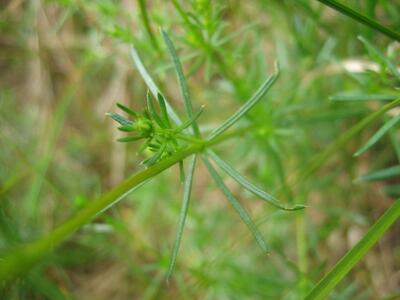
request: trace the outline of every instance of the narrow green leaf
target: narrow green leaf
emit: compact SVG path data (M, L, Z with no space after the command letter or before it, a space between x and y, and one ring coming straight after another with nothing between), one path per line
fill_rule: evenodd
M189 119L192 119L193 117L192 100L191 102L188 86L183 72L181 63L177 54L174 46L166 31L161 30L162 35L166 45L172 58L180 87L181 92L186 111ZM194 121L191 125L194 132L196 136L200 136L200 132L197 123Z
M105 114L110 117L115 121L122 125L123 126L132 126L133 124L133 122L116 113L112 112L108 113Z
M242 220L248 227L251 232L254 236L257 242L263 251L267 252L267 246L265 241L257 227L251 219L249 215L246 211L240 204L230 191L226 186L218 173L209 161L207 157L203 156L202 159L210 174L214 180L219 189L220 189L236 211Z
M389 136L395 152L397 157L398 162L400 162L400 139L399 139L396 131L395 128L392 127L389 131Z
M150 113L151 119L152 119L162 128L167 128L167 127L164 123L160 117L157 113L154 106L152 98L149 92L147 92L146 97L146 99L148 111Z
M116 104L118 108L119 108L128 114L133 115L131 116L137 117L137 113L131 109L120 103L118 103Z
M358 156L365 152L374 145L393 127L400 121L400 115L393 117L382 126L361 148L354 153L354 156Z
M145 0L138 0L141 18L144 26L152 44L155 50L158 50L159 48L157 41L150 26L150 23L148 15L147 10L145 3Z
M132 45L131 50L131 55L135 65L146 84L149 89L155 98L160 93L161 93L159 89L156 85L151 77L147 71L138 54L135 48ZM175 112L167 100L165 98L166 106L166 107L168 114L174 122L178 126L182 123L179 117Z
M160 159L166 148L166 146L164 143L155 154L149 158L141 162L141 163L147 167L149 167L156 163Z
M384 187L383 189L384 193L388 195L388 196L395 197L400 197L400 184L390 185Z
M336 153L337 153L340 148L347 144L350 139L355 135L372 123L378 119L388 111L396 107L400 104L400 98L399 98L383 106L376 111L365 117L352 127L347 130L343 133L333 142L327 146L324 150L314 157L308 165L301 172L297 174L294 180L290 181L290 183L292 186L304 180L319 169L326 161L328 159Z
M192 155L189 162L189 171L185 179L183 196L182 205L179 217L178 224L176 232L176 236L172 252L171 258L166 277L169 278L173 272L176 262L177 257L181 242L189 205L192 186L193 178L196 162L196 155Z
M183 160L180 160L179 162L179 166L180 180L182 183L185 182L185 172L184 167Z
M379 49L374 46L367 40L364 37L360 36L358 38L364 45L369 52L383 63L398 80L400 80L400 73L397 68L397 66L390 61Z
M204 109L205 106L203 104L200 108L200 110L189 120L185 122L180 126L177 128L173 130L176 132L180 132L185 129L198 119L204 110Z
M334 95L329 97L329 100L334 101L341 101L345 102L349 101L392 101L398 98L398 96L394 95L374 94L367 94L347 93L343 93L345 94L340 94Z
M249 191L263 200L280 209L285 210L292 211L302 209L306 208L304 205L300 205L288 206L284 204L280 203L280 201L272 195L264 191L253 184L246 179L231 166L223 160L212 151L208 150L207 152L211 159L215 161L218 166L242 186Z
M144 137L139 136L135 137L136 136L128 136L130 137L125 137L117 139L117 141L122 142L130 142L139 140L143 138Z
M312 300L327 299L327 297L334 288L347 274L367 253L371 248L382 236L400 216L400 199L397 199L393 204L378 220L368 231L364 237L344 256L339 261L312 289L304 299L307 300Z
M258 90L245 104L221 125L212 131L207 138L207 142L215 138L219 135L224 132L237 122L241 118L252 108L258 103L270 88L279 76L279 70L276 66L276 72L265 81Z
M383 180L400 176L400 165L396 165L398 166L394 166L369 173L359 177L358 180L363 181L374 181Z
M167 126L169 128L171 128L171 124L170 123L165 100L162 94L160 93L158 93L157 96L158 101L161 111L161 117L163 121Z
M125 126L121 126L117 128L119 130L125 132L131 132L135 130L136 129L132 126L124 125Z
M384 26L372 19L366 16L361 14L345 5L337 1L331 0L317 0L322 3L334 9L343 14L348 16L361 23L373 29L378 31L387 36L395 40L400 41L400 33L394 31Z

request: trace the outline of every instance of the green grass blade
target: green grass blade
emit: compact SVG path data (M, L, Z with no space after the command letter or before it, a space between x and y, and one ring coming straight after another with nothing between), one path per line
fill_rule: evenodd
M361 14L345 5L337 1L333 0L317 0L320 2L349 17L375 30L380 32L385 35L395 40L400 41L400 33L393 31L393 30L382 25L376 21L366 16Z
M262 98L271 87L278 77L279 75L279 70L280 69L276 68L276 72L265 81L254 95L237 111L221 125L212 131L207 138L207 142L215 138L228 129L233 125L241 118L262 99Z
M383 180L399 176L400 178L400 165L399 165L391 167L372 172L365 175L359 177L358 180L363 181L372 181Z
M183 72L181 63L177 54L174 46L166 31L161 30L162 35L166 45L172 58L175 68L182 96L186 111L189 119L192 119L193 117L192 100L191 102L188 86ZM194 132L196 136L200 136L200 131L195 120L191 125Z
M135 48L132 45L131 50L131 55L135 65L137 68L141 76L142 77L153 96L157 98L159 93L161 94L160 90L159 89L156 85L151 77L147 71L138 54ZM167 108L168 114L175 123L176 125L180 125L182 123L179 117L173 109L166 99L165 100Z
M393 127L400 121L400 115L398 116L393 117L382 126L361 148L354 153L354 156L358 156L362 154L372 147L374 145Z
M394 202L394 203L378 220L368 231L364 237L344 256L339 261L330 272L325 275L309 293L305 298L305 300L311 300L326 299L329 294L334 288L346 275L367 253L370 249L400 216L400 198Z
M226 197L238 214L242 220L248 227L251 232L254 236L257 242L263 251L267 252L267 246L265 241L262 235L259 231L257 227L251 219L249 215L246 211L240 204L238 201L229 190L224 183L222 179L218 173L214 168L210 162L207 157L203 156L202 158L204 163L219 189L223 192Z
M144 26L152 44L156 51L157 49L158 51L159 47L157 41L153 32L150 26L150 24L146 6L145 0L138 0L140 11L140 13L142 20Z
M319 154L312 159L311 163L296 176L294 180L290 182L291 185L295 185L304 180L309 176L316 171L333 155L349 141L350 141L353 136L357 134L366 127L375 121L383 115L388 111L400 105L400 98L383 106L378 110L372 113L360 121L342 134Z
M264 191L253 184L246 179L227 163L224 161L212 151L208 150L207 152L211 159L225 172L246 189L255 195L259 197L270 204L278 208L283 210L287 210L291 211L305 208L305 205L300 205L288 206L283 204L276 198L272 195Z
M357 38L363 43L365 47L368 51L370 53L375 57L381 61L390 71L399 81L400 79L400 73L397 68L397 66L392 63L379 49L374 46L367 40L361 36Z
M397 99L399 97L396 95L372 94L369 94L343 93L345 94L340 94L334 95L329 97L329 100L333 101L342 102L363 101L392 101Z
M186 177L184 185L184 189L182 205L180 213L179 218L176 234L176 236L173 248L171 258L166 277L169 278L171 275L174 269L183 233L185 223L189 206L192 186L193 178L196 162L196 155L193 155L189 162L189 171Z

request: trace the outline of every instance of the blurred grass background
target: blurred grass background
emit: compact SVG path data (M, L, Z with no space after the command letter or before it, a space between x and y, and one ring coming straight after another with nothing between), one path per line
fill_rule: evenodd
M399 179L369 183L356 180L360 175L397 164L399 131L394 130L367 153L357 158L351 156L382 124L375 124L351 141L315 175L295 187L287 184L288 178L344 131L379 106L380 102L336 102L329 100L330 96L346 93L398 95L398 81L382 70L377 60L366 51L356 36L364 36L396 63L400 58L399 44L313 1L250 1L220 0L162 1L13 0L0 3L0 250L43 235L94 198L100 195L140 168L141 159L134 144L120 144L115 141L119 134L104 114L113 110L117 101L138 109L144 108L146 88L129 56L129 44L133 42L149 70L178 111L183 111L172 65L158 31L161 26L169 31L183 61L195 107L205 104L207 109L199 121L204 131L221 122L252 94L273 69L274 60L279 60L282 70L281 77L262 102L251 113L249 121L262 128L218 147L218 151L242 173L287 202L303 202L310 206L303 212L277 211L242 190L230 179L227 183L255 219L272 249L270 257L264 256L222 195L211 182L202 165L195 176L193 195L176 271L168 284L162 280L168 264L179 213L182 189L177 168L167 170L85 227L41 264L0 294L2 299L301 299L310 288L363 234L399 193ZM331 299L381 299L400 293L400 228L398 223L337 288ZM399 31L400 27L400 3L396 1L345 1L348 5ZM148 19L151 28L145 27L144 14Z

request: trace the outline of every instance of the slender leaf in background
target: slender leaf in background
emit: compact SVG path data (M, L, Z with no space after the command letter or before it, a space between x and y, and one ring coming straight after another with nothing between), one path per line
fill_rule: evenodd
M223 193L228 200L236 211L242 220L248 227L251 232L254 236L257 242L263 251L267 252L268 249L265 241L262 235L259 231L257 227L251 219L251 218L244 208L243 208L224 183L222 179L218 173L214 168L206 156L202 156L202 159L210 174L214 180L217 186Z
M156 50L160 49L159 48L157 40L151 28L147 11L145 0L138 0L140 11L140 13L142 20L144 26L152 44L155 49Z
M363 101L391 101L395 100L400 97L397 95L372 94L367 94L347 93L342 93L344 94L340 94L334 95L329 97L329 100L334 101L342 102Z
M158 95L162 93L160 91L147 71L144 65L141 60L139 55L134 47L132 45L131 50L131 55L135 65L137 68L141 76L154 97L158 98ZM182 123L179 117L165 98L164 98L168 114L174 122L176 125L180 125Z
M259 197L265 201L279 209L291 211L296 210L303 209L306 207L303 205L298 205L290 206L280 203L280 201L272 195L262 190L250 182L246 179L239 173L227 163L224 161L211 150L208 150L207 153L212 160L225 172L241 185L243 187L255 195Z
M383 189L384 193L392 197L400 197L400 184L390 185L384 187Z
M372 225L368 231L360 241L348 252L338 262L312 289L305 298L305 300L312 300L327 299L327 297L335 287L348 273L367 253L371 248L393 224L397 221L400 216L400 199L397 199L393 204L377 221L374 225Z
M161 29L162 36L172 58L175 68L182 96L185 108L189 119L192 119L193 117L192 100L191 102L188 86L183 72L181 63L177 54L174 46L166 31ZM196 136L200 136L200 132L196 120L191 125L194 132Z
M260 87L257 91L244 105L222 124L218 127L213 130L207 137L207 142L215 138L219 135L224 132L237 122L241 118L258 103L275 82L279 75L279 68L277 64L276 65L275 73L268 78Z
M360 36L358 38L364 45L368 51L369 52L386 66L395 77L399 80L400 80L400 73L397 68L397 66L390 61L379 49L375 47L367 40L364 37Z
M337 152L337 150L344 146L351 138L373 122L375 121L383 115L388 111L400 105L400 98L383 106L378 110L372 113L364 118L352 127L339 136L335 141L330 144L320 153L313 158L306 168L303 169L300 173L295 175L294 180L290 181L290 184L294 185L304 180L309 176L320 168L327 159Z
M188 127L196 121L200 116L203 112L205 107L203 104L200 108L200 110L189 120L185 122L181 125L173 130L176 132L180 132Z
M378 142L386 133L400 121L400 115L393 117L384 124L367 142L367 143L354 153L354 156L358 156L364 153L365 152Z
M400 163L400 140L398 137L396 130L393 128L392 127L389 131L389 136L395 152L397 157L398 162Z
M384 180L396 177L400 178L400 165L396 165L398 166L394 166L376 171L369 173L359 177L358 180L363 181L373 181Z
M188 210L190 201L191 192L194 173L196 162L196 155L192 155L189 161L189 171L185 179L183 196L182 205L180 213L179 218L176 234L176 236L173 248L171 258L166 277L169 278L173 271L175 266L178 253L182 237Z
M366 16L361 14L345 5L337 1L333 0L317 0L320 2L332 8L341 13L350 17L359 22L364 24L373 29L380 32L385 35L395 40L400 41L400 33L393 31L393 30L382 25L376 21Z

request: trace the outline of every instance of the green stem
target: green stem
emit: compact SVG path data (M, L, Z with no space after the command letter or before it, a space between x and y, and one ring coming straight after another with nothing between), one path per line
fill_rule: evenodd
M317 0L320 2L328 6L341 13L350 17L359 22L364 24L373 29L380 32L385 35L395 40L400 41L400 33L394 31L384 26L372 19L366 16L361 14L354 10L344 5L337 1L333 0Z
M305 298L305 300L310 300L325 299L333 289L346 275L366 254L370 249L381 237L400 216L400 199L397 199L393 205L386 211L370 229L364 237L344 256L338 262L329 273L324 276Z
M138 0L139 8L140 8L140 12L144 26L148 35L149 35L151 42L155 49L158 50L159 48L157 41L150 26L149 20L145 3L145 0Z
M146 169L135 174L124 181L119 185L101 197L95 200L64 223L55 229L46 236L40 239L22 246L16 249L12 249L7 255L0 257L0 282L11 281L31 267L36 263L44 256L60 244L64 240L97 215L122 198L132 191L134 188L173 165L179 161L194 153L201 152L204 148L204 144L193 145L170 157L165 159L158 163Z

